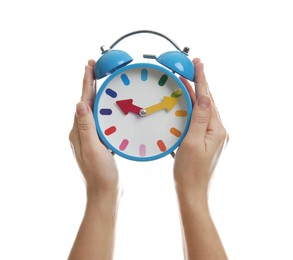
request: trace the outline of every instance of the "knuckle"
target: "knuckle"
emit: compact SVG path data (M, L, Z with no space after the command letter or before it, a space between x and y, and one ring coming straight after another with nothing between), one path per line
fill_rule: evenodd
M230 136L227 132L226 137L226 142L228 145L230 138Z
M74 139L74 132L75 131L71 130L68 137L70 142L72 143Z
M218 137L220 141L224 141L229 139L229 136L225 128L223 127L221 127L218 132Z
M191 140L186 138L186 139L183 140L180 146L180 148L189 154L191 154L195 151L197 150L200 145L200 143L198 139L199 138L192 138Z
M89 163L93 162L97 157L98 159L98 154L96 150L92 146L88 145L84 145L82 148L82 158L84 162L89 162Z
M86 131L90 129L90 125L86 122L79 122L78 125L79 130L84 131Z
M226 134L223 140L224 147L226 147L228 145L230 138L229 134L226 132Z
M91 107L92 108L94 103L93 99L88 97L87 97L83 94L81 97L81 101L84 101L87 105L88 103L89 107Z
M206 111L196 111L194 117L194 121L199 124L204 124L208 123L208 119Z

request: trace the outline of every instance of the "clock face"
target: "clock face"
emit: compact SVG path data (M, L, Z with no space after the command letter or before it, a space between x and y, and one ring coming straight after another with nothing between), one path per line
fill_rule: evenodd
M191 101L188 93L184 85L175 75L165 68L153 64L145 63L139 63L126 66L119 69L109 76L101 86L96 96L94 107L94 115L97 131L100 137L106 146L115 153L125 158L138 161L146 161L158 159L174 151L180 144L188 129L192 110Z

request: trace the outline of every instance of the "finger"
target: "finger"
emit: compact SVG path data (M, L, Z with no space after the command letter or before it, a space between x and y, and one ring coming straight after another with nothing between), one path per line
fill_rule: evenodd
M96 62L94 61L96 60L91 59L88 61L88 65L92 67L93 69L94 67Z
M204 142L207 130L209 125L211 108L211 101L209 97L210 96L204 95L206 96L200 96L197 100L193 109L188 135L192 135L191 139L192 137L193 139L195 135L197 137L195 138L204 144Z
M221 122L221 118L216 106L215 107L215 102L213 97L211 93L207 82L206 79L204 71L204 67L203 63L201 63L199 59L194 59L193 61L196 71L196 89L197 97L201 96L202 95L207 95L210 97L211 101L214 105L215 110L217 115L218 120Z
M204 72L204 67L203 63L199 62L198 62L195 60L193 60L193 62L195 69L196 72L195 83L196 96L199 97L205 95L209 95L207 85L206 78Z
M74 118L74 122L72 130L70 132L69 137L70 143L73 153L76 158L79 158L80 154L80 147L81 147L79 134L77 122L76 115Z
M179 77L182 82L185 86L190 96L192 103L192 105L194 105L196 100L195 96L195 92L193 88L187 79L183 77Z
M93 117L92 112L90 108L85 102L82 101L77 104L76 109L76 118L77 126L79 134L81 149L82 150L94 148L97 148L97 146L100 142L98 136L96 132L95 123Z
M92 65L87 65L85 66L85 70L83 82L82 95L81 100L85 102L87 104L92 108L94 99L94 94L95 96L94 89L94 75L93 62L91 59L88 63Z
M210 91L208 84L207 85L207 89L210 97L213 104L213 106L216 112L217 118L222 124L222 122L221 117L216 105L212 94Z
M219 120L217 111L215 106L212 102L211 107L210 121L208 127L207 131L213 133L213 134L215 138L214 140L218 142L218 144L225 146L227 145L229 140L229 136L225 128L220 120Z
M193 62L194 66L195 65L199 63L201 63L201 62L200 58L194 58L192 62Z
M210 109L209 120L207 128L208 131L215 131L217 134L219 140L226 140L230 139L222 123L220 115L214 101L214 99L211 93L205 76L203 63L201 63L200 59L197 58L193 60L193 63L195 67L196 73L195 85L196 89L197 99L198 99L202 96L203 96L207 95L210 99L211 104L210 105Z
M196 100L195 96L195 92L193 88L187 79L181 76L179 77L182 82L185 86L188 91L189 94L191 98L192 104L193 105L194 105ZM193 62L194 66L202 61L198 58L194 58L196 59L193 59Z
M211 109L211 113L210 120L209 129L218 129L220 125L221 127L222 125L222 123L219 117L219 115L216 107L214 103L212 103Z

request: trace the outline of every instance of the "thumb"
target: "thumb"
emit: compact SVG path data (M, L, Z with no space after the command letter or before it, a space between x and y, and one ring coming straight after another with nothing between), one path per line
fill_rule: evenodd
M82 101L76 105L76 117L78 129L80 137L81 144L82 146L87 145L96 145L97 139L97 135L94 121L92 113L90 108L87 104Z
M193 110L192 116L190 124L189 131L191 131L192 135L197 137L200 139L204 139L209 124L210 114L211 99L207 96L200 96L196 101L195 106Z

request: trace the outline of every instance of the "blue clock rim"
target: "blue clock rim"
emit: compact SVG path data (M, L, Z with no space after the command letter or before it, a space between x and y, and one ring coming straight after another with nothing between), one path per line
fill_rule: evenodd
M95 97L94 105L93 109L96 128L98 135L102 140L102 141L106 147L116 154L126 159L134 161L151 161L159 159L164 157L170 154L176 150L179 146L186 135L189 128L191 118L192 110L192 104L190 96L185 86L179 78L169 70L161 66L155 64L147 63L136 63L134 64L128 65L117 70L110 75L106 79L101 85ZM187 108L188 113L186 126L182 134L175 144L166 151L154 156L144 157L140 157L128 155L112 146L107 139L104 134L100 127L98 120L98 115L97 110L100 98L105 89L110 81L115 77L120 74L124 71L131 69L135 69L138 68L150 68L154 69L159 70L166 74L176 81L182 90L186 98Z

